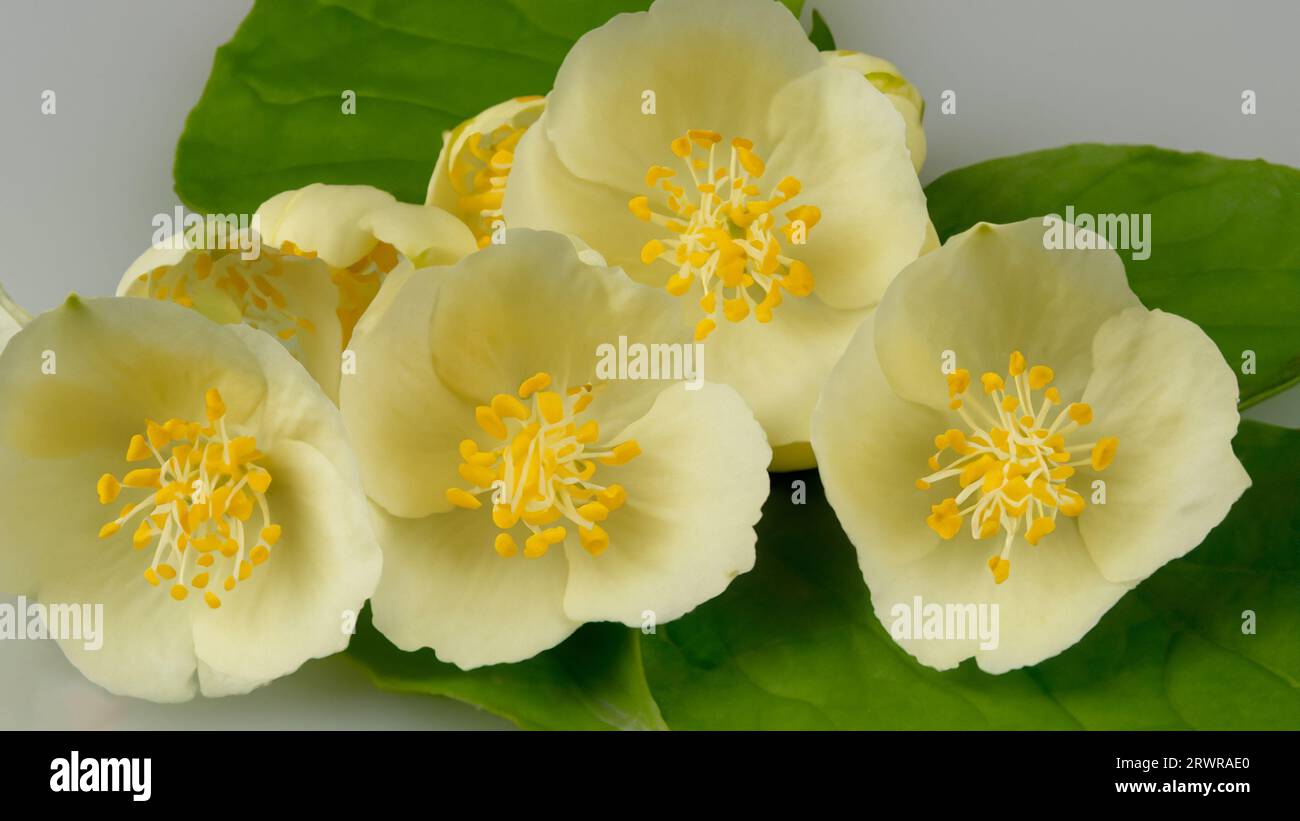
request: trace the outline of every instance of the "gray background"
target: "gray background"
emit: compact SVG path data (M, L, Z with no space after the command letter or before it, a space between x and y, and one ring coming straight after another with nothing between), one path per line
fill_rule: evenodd
M1289 2L1092 0L1089 4L1021 0L809 0L825 15L841 47L867 51L895 61L926 96L929 151L922 181L964 165L1002 155L1084 141L1145 143L1300 166L1300 62L1293 42L1300 25L1300 6ZM121 273L150 242L153 216L178 206L171 182L172 154L186 115L201 93L216 47L229 39L251 5L247 0L81 0L4 0L0 16L0 279L16 301L33 312L50 308L72 291L90 295L111 294ZM341 657L322 660L247 697L162 706L109 695L83 679L50 642L0 641L0 728L111 728L504 727L505 722L452 701L381 692L371 687L363 672ZM1246 413L1247 417L1294 426L1300 421L1300 392L1293 390ZM941 116L937 102L945 88L957 92L957 115ZM1239 98L1244 88L1257 92L1258 114L1242 116ZM41 92L56 91L58 114L41 115Z

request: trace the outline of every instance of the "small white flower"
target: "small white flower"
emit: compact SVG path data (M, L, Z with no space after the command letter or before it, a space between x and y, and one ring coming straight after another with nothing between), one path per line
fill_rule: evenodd
M636 626L671 621L718 593L754 564L755 525L767 494L770 450L752 413L732 388L706 382L692 392L681 381L599 379L597 350L624 337L643 344L690 345L690 327L664 305L672 299L604 266L559 234L511 230L505 245L492 245L445 269L405 271L390 277L355 331L358 373L343 380L340 405L361 460L363 482L375 506L386 567L372 603L376 627L403 650L433 647L440 658L464 668L523 660L562 641L583 622L607 620Z
M907 126L894 106L861 72L820 55L785 6L766 0L659 0L645 13L620 15L580 39L565 58L541 116L524 134L513 154L504 205L505 221L512 227L544 228L576 235L637 281L672 293L707 348L713 379L733 385L752 406L775 449L775 469L810 466L808 423L818 390L852 333L898 271L924 250L929 226L924 197L907 149Z
M1045 250L1042 219L1001 226L979 224L906 268L889 288L876 312L856 334L823 391L813 422L813 442L828 498L856 548L877 616L888 626L893 605L914 599L951 604L996 604L1001 611L998 647L981 650L976 639L900 639L903 648L929 666L945 670L974 655L982 670L997 673L1037 663L1073 645L1129 590L1167 562L1195 548L1251 482L1230 447L1238 424L1236 378L1211 340L1197 326L1181 317L1143 307L1128 286L1119 256L1112 250ZM949 352L957 368L946 375L939 370Z
M88 678L114 693L161 701L245 692L347 646L346 614L358 612L378 581L381 558L340 413L303 369L271 336L242 325L217 325L191 310L153 300L71 298L65 305L35 318L11 339L0 360L0 589L36 594L43 603L103 604L103 646L89 650L81 640L60 640L62 651Z
M315 184L275 195L255 213L261 247L258 255L248 260L240 247L252 247L244 236L227 248L154 246L147 250L124 274L118 288L118 296L149 297L190 307L219 323L244 323L275 336L307 369L332 399L337 399L341 352L347 347L353 327L388 274L400 265L430 266L450 263L475 250L472 234L459 220L439 208L399 203L388 193L371 187ZM196 241L187 233L187 246Z
M446 133L429 184L426 202L458 216L474 232L479 248L489 244L496 223L502 219L502 205L515 150L524 132L537 120L545 106L545 98L538 96L527 96L508 100L491 107Z

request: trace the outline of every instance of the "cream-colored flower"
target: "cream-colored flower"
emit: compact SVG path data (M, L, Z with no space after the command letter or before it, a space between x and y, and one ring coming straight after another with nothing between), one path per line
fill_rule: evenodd
M1121 260L1113 250L1045 250L1045 222L1037 219L1005 226L979 224L912 264L892 283L875 314L861 327L826 385L813 420L813 441L828 499L855 546L877 615L888 628L898 604L997 605L1001 632L995 648L972 636L899 639L903 647L926 665L945 670L974 655L984 671L998 673L1043 661L1076 643L1122 595L1165 563L1190 551L1219 523L1250 481L1230 447L1238 423L1236 378L1213 343L1193 322L1143 306L1128 286Z
M255 257L247 259L235 242L228 247L212 247L205 241L192 248L188 237L184 249L166 244L151 246L128 268L118 284L117 295L123 297L150 298L192 309L220 324L244 324L274 336L303 365L331 399L337 401L341 351L344 346L339 310L340 295L329 266L322 261L263 246Z
M0 284L0 351L2 351L10 338L21 330L22 326L31 320L27 312L15 303Z
M97 649L65 636L59 647L86 676L114 693L161 701L246 692L299 667L304 661L343 650L348 641L348 615L358 612L378 581L381 557L340 413L305 371L271 336L239 324L220 326L187 309L153 300L70 298L64 306L32 319L0 356L0 589L36 594L46 604L103 604L103 644Z
M256 248L245 234L221 247L186 233L186 248L173 248L169 243L149 248L125 273L118 287L118 296L150 297L191 307L219 323L243 323L275 335L299 359L332 399L337 399L341 353L348 345L352 329L388 274L400 265L426 266L447 264L474 250L473 237L465 226L442 209L397 202L389 193L371 187L315 184L276 195L257 209L260 251L249 259L242 249Z
M505 221L512 227L548 228L576 235L639 282L669 290L707 345L711 377L734 386L754 409L776 451L775 468L809 466L808 423L818 390L852 334L897 271L917 257L926 242L928 222L923 194L907 149L905 123L892 103L859 72L823 59L786 8L770 0L659 0L645 13L620 15L579 39L564 61L540 119L526 131L514 152L504 206Z
M316 184L276 195L260 206L256 214L263 241L288 253L319 257L331 267L333 279L339 290L339 314L345 346L351 338L351 331L387 276L403 259L418 268L451 264L476 249L473 235L456 217L440 208L398 202L389 193L367 186Z
M523 134L539 117L545 105L545 99L539 95L511 99L491 107L443 135L443 141L429 185L426 202L456 215L472 229L480 248L490 242L494 228L502 228L502 206L508 177L517 145Z
M375 506L386 569L372 602L375 625L403 650L428 646L462 669L525 659L560 642L583 622L607 620L633 625L668 622L723 591L735 576L753 567L756 524L768 489L769 448L753 415L733 388L704 382L691 391L685 383L658 379L619 379L598 369L604 344L666 345L670 357L692 355L690 326L665 306L670 296L635 284L557 234L511 229L506 239L439 271L405 271L390 277L354 333L358 370L342 382L341 408L361 461L363 483Z
M890 61L864 53L848 50L837 50L821 53L828 63L857 71L867 78L869 82L884 94L903 118L906 125L906 140L914 168L919 173L923 165L927 148L925 133L922 125L925 108L925 103L918 89L904 77L900 69Z

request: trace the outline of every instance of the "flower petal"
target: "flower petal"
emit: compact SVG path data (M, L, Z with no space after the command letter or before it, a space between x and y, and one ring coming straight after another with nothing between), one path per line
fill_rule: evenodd
M314 641L310 631L335 622L340 588L348 589L347 605L359 609L377 578L380 558L340 415L300 365L270 336L243 326L221 326L179 306L145 299L76 299L35 319L0 359L0 514L7 523L0 563L0 586L15 576L23 588L36 587L44 601L104 602L106 631L103 648L91 651L63 641L64 652L91 678L114 692L158 700L184 700L196 689L196 638L212 656L198 678L223 692L253 685L293 669L307 657L341 647L347 636L328 644ZM126 445L147 419L203 419L205 391L215 387L221 392L230 428L254 433L275 471L272 494L292 534L282 545L288 556L299 555L317 577L310 592L283 582L274 608L258 597L260 615L275 612L260 628L274 634L251 651L243 641L256 630L232 626L239 608L224 608L224 622L197 596L179 604L144 582L147 557L131 549L129 532L98 539L99 526L112 517L93 492L98 476L121 471ZM328 560L336 553L351 558L344 573ZM217 649L223 640L238 647L223 657ZM226 677L213 677L215 657ZM281 575L296 565L283 560Z
M744 397L763 426L773 447L809 442L809 423L821 386L867 313L863 310L837 310L821 304L814 296L806 298L786 298L768 323L749 321L721 323L704 343L705 379L732 385ZM693 300L684 307L694 309ZM811 467L807 464L786 467Z
M257 228L264 243L279 249L286 241L306 251L312 251L335 268L346 268L368 254L378 242L373 234L362 227L361 220L367 213L393 205L397 201L391 194L371 186L357 185L330 185L314 183L303 188L279 193L261 205L255 215Z
M635 438L643 453L624 466L600 470L598 479L623 484L629 501L610 515L604 526L610 536L609 548L593 557L572 538L565 540L570 570L564 601L565 613L577 621L612 620L639 627L650 610L658 623L675 619L722 592L736 576L753 568L756 524L770 487L765 469L771 456L762 431L738 393L726 385L705 384L697 392L680 385L664 390L648 413L628 426L615 440Z
M964 530L947 543L918 523L917 538L940 543L917 561L899 566L877 564L874 552L859 550L860 565L871 592L875 614L900 645L922 663L940 670L949 669L973 655L982 671L998 674L1044 661L1077 643L1135 583L1113 583L1103 579L1083 544L1073 520L1066 520L1035 548L1018 541L1011 554L1011 575L1004 583L996 585L984 560L1002 544L979 544ZM970 605L985 609L987 627L993 627L991 605L997 605L996 635L990 628L990 645L995 638L997 647L982 648L979 636L971 637L969 616L964 639L951 635L941 638L899 638L892 628L902 615L896 605L907 605L914 620L917 596L921 601L923 618L926 605L961 607L968 614Z
M550 373L558 386L574 387L595 381L601 345L618 345L620 335L641 343L682 343L691 337L668 295L635 286L619 271L586 264L570 239L557 234L512 229L504 246L490 246L447 268L414 272L388 281L357 328L351 347L357 355L357 374L345 377L341 393L344 413L361 455L367 493L392 513L413 518L450 509L443 495L449 486L461 484L456 474L458 442L481 434L474 422L474 406L489 404L494 394L514 392L523 380L540 371ZM605 429L616 430L645 412L665 385L664 381L606 381L593 409Z
M257 568L252 577L221 597L221 608L211 610L197 600L194 604L194 642L198 658L211 669L237 682L215 680L216 692L204 685L205 696L242 692L292 672L309 659L327 656L346 648L351 634L347 630L378 583L382 560L355 468L347 475L312 445L290 439L281 439L269 450L265 464L275 478L267 495L272 517L284 530L269 559ZM318 408L325 416L325 398L319 394ZM330 426L342 431L341 421Z
M466 431L449 426L449 420L473 420L474 403L450 391L435 373L429 328L437 297L436 278L442 274L433 270L400 269L388 278L356 329L350 347L356 358L356 371L342 378L339 403L359 456L364 486L369 496L395 515L418 517L451 509L444 495L447 488L459 482L457 448Z
M62 306L37 317L7 346L0 368L0 446L9 450L2 462L10 465L21 459L42 460L71 458L108 445L123 452L133 433L138 433L146 418L201 418L205 390L216 387L226 398L229 419L240 422L254 414L265 396L266 384L256 361L229 326L218 325L185 308L152 300L71 297ZM91 483L105 470L117 470L122 462L120 455L89 479ZM94 503L94 490L86 495Z
M804 185L793 205L813 205L820 209L821 221L808 231L806 245L786 247L786 253L808 264L817 280L814 293L831 306L842 308L874 307L893 278L919 255L929 223L925 197L906 149L904 122L890 102L857 72L828 65L791 82L774 97L769 115L778 139L767 164L776 174L794 176Z
M0 542L0 588L37 591L43 601L104 603L106 630L103 648L88 652L78 641L60 643L67 655L89 678L114 692L163 701L183 700L193 695L195 661L190 623L186 610L146 584L141 575L148 562L131 549L129 532L100 540L97 531L116 511L100 505L93 487L101 474L121 471L126 445L147 419L194 418L202 414L204 390L217 386L226 398L230 418L242 421L253 416L267 389L256 360L230 330L178 306L143 300L107 299L82 300L73 296L62 306L35 318L9 345L0 359L0 520L6 523Z
M497 530L485 511L456 511L414 519L398 518L375 507L376 522L385 557L382 578L372 600L375 626L398 647L410 651L432 646L440 659L465 669L524 660L565 640L580 624L565 615L562 605L568 568L563 551L553 549L539 559L503 558L492 549Z
M1107 578L1117 581L1139 580L1198 545L1251 483L1230 445L1239 423L1237 380L1216 346L1199 327L1184 318L1157 310L1130 309L1108 321L1097 334L1093 348L1094 371L1083 396L1097 414L1090 427L1100 436L1117 436L1120 444L1114 461L1102 472L1080 467L1083 488L1100 478L1106 485L1106 504L1089 506L1079 518L1079 527L1090 552Z
M360 219L359 227L373 234L379 241L391 244L417 268L451 264L478 249L473 234L466 225L450 213L440 208L398 202L367 213Z
M1104 322L1124 309L1142 305L1128 286L1121 260L1113 250L1051 250L1044 248L1044 219L1032 219L1008 225L978 224L907 267L889 287L877 311L875 327L877 352L888 382L901 397L938 408L947 407L946 383L939 370L944 350L956 353L957 365L976 375L983 371L1005 372L1009 353L1019 349L1033 364L1044 363L1056 369L1056 384L1065 398L1080 395L1092 368L1092 339Z
M283 253L271 248L263 248L262 252L278 269L273 285L284 299L281 318L286 330L292 327L293 337L282 342L304 366L331 399L337 402L343 330L337 313L338 292L331 278L331 271L323 261ZM249 279L255 273L246 266L241 252L172 249L164 246L151 246L129 268L119 283L117 295L148 299L154 290L149 281L149 274L157 269L179 267L189 301L187 305L213 321L223 324L260 324L251 302L238 300L219 282L217 274L197 276L196 266L200 257L206 257L210 266L213 259L237 260L232 264ZM247 261L250 265L262 261L255 257ZM281 310L277 305L269 305L271 311ZM276 329L267 325L268 333Z
M925 665L945 670L974 655L984 671L997 673L1037 663L1075 644L1134 583L1113 583L1103 578L1079 535L1074 519L1059 518L1056 530L1034 547L1019 538L1012 544L1010 579L996 585L985 561L1003 547L1001 535L976 542L966 526L946 542L924 523L929 506L940 502L944 494L938 490L918 490L912 482L926 472L934 435L950 426L952 420L942 411L901 398L892 392L877 355L879 314L865 322L828 380L812 420L812 440L828 500L856 548L862 573L871 591L874 610L886 629L916 618L916 596L923 606L998 605L998 647L981 649L979 638L915 638L890 631L900 645Z
M661 288L668 274L658 267L644 265L640 259L640 249L650 240L662 237L663 231L653 224L639 220L628 211L628 202L641 188L630 191L593 185L577 177L563 164L552 143L541 128L534 127L524 135L514 156L519 173L512 173L506 191L504 213L507 224L580 236L599 252L611 266L620 267L639 283Z
M443 135L443 142L427 189L426 204L439 207L461 219L475 235L490 239L492 224L498 213L491 195L498 190L513 165L520 133L533 125L545 108L545 98L536 96L516 97L492 106ZM501 151L507 155L504 169L498 155ZM485 179L479 173L490 170Z
M348 630L378 583L382 559L356 461L339 411L314 381L272 337L245 326L232 326L232 331L255 357L267 383L267 393L256 417L246 423L257 435L259 449L267 454L263 463L273 478L266 495L273 521L283 529L269 559L256 569L252 578L221 596L221 608L211 609L196 598L190 604L194 625L193 636L202 693L209 696L243 693L296 670L306 661L344 650L351 636Z
M0 352L4 349L9 339L21 330L22 326L30 322L31 316L13 301L0 284Z
M901 71L895 64L873 55L847 50L822 52L823 59L829 64L851 69L867 78L869 82L885 95L903 118L907 129L906 141L914 168L919 174L926 155L926 138L922 123L925 103L918 89L904 77Z
M874 317L869 316L849 343L846 352L829 375L812 416L811 440L829 503L861 555L871 553L873 565L888 567L917 562L940 544L925 522L928 506L940 500L916 488L913 481L928 472L927 459L934 453L932 438L950 425L945 415L931 408L899 398L889 387L876 355Z
M126 544L96 544L93 532L87 540L76 540L75 549L82 553L76 556L71 546L40 584L39 599L43 604L103 604L102 619L98 625L103 645L91 650L82 638L60 639L58 643L65 656L85 677L114 694L164 702L180 702L192 699L197 690L195 649L189 608L146 584L141 575L147 563Z
M670 141L690 129L764 129L769 101L786 82L822 66L821 57L787 9L778 3L729 0L700 3L695 0L657 0L646 13L621 14L578 40L563 60L545 111L534 130L545 130L566 167L581 178L620 189L641 178L648 166L666 157ZM727 132L726 137L745 136L759 145L772 145L765 131L740 134ZM654 116L642 113L643 95L647 90L657 94ZM520 161L512 173L511 183L528 168ZM740 59L737 66L717 65L729 59Z

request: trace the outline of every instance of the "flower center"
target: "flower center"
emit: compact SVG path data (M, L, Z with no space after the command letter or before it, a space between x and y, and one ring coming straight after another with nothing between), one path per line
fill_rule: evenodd
M971 432L965 435L955 427L935 437L936 454L929 458L930 474L916 481L917 489L927 490L933 483L956 476L960 492L933 506L925 522L944 539L952 539L961 528L963 516L970 515L971 534L976 540L993 536L1001 529L1006 531L1002 550L987 561L996 583L1000 584L1009 576L1011 546L1018 531L1031 546L1054 531L1058 514L1077 518L1085 508L1084 498L1066 485L1078 466L1087 465L1098 472L1107 468L1114 458L1118 444L1117 437L1104 437L1088 443L1066 444L1067 437L1090 423L1094 415L1089 405L1075 402L1059 409L1049 426L1046 421L1052 409L1062 403L1058 388L1049 386L1055 375L1051 368L1040 364L1026 370L1026 359L1018 350L1010 355L1009 378L1014 388L1009 390L1002 376L989 371L981 376L982 387L992 403L992 411L976 402L967 407L962 398L971 382L969 370L960 369L947 377L951 406ZM957 457L945 465L939 459L950 448ZM1086 458L1073 458L1082 452L1089 452ZM1043 391L1036 406L1036 391Z
M769 322L785 291L800 298L813 291L813 277L808 265L784 254L779 233L792 245L802 244L821 216L818 207L803 204L784 212L788 222L778 228L773 211L794 199L801 191L800 180L786 175L763 200L757 182L766 168L749 139L733 138L728 165L716 165L715 150L723 137L715 131L692 130L671 142L671 152L683 162L695 190L690 193L672 181L677 172L665 166L651 166L644 179L650 189L660 186L666 194L670 217L651 210L648 196L634 197L628 207L636 217L667 229L674 236L648 241L640 252L645 265L660 260L675 268L664 285L673 296L685 295L697 278L704 289L699 304L707 316L696 324L695 340L703 340L718 326L719 311L728 321L739 322L752 315L758 322Z
M147 286L147 296L198 310L218 322L231 323L241 322L274 335L290 346L299 332L314 333L316 329L310 321L291 312L286 298L274 282L285 274L285 259L274 251L264 250L256 259L244 260L238 250L192 251L175 265L158 267L136 279Z
M623 465L641 453L635 440L604 446L596 444L601 435L596 420L579 421L593 398L592 385L569 388L563 395L550 390L551 375L541 372L523 381L516 396L498 393L488 405L476 407L476 422L492 439L505 443L495 450L480 450L473 438L461 441L459 474L472 487L447 489L446 498L455 506L473 510L483 506L478 496L491 491L493 523L501 530L493 546L501 557L514 556L519 548L511 532L520 523L528 529L523 556L536 559L567 537L565 526L551 526L562 518L577 526L582 547L597 556L609 546L609 536L599 523L626 501L626 492L620 484L602 485L592 481L598 465Z
M518 116L497 126L489 132L474 131L465 135L463 145L450 157L449 176L452 186L459 196L457 202L458 214L469 226L476 237L480 249L491 242L492 222L503 217L502 205L504 200L507 179L513 164L513 155L519 141L527 129L541 113L541 106L527 108ZM541 102L541 96L515 98L518 103Z
M144 499L126 504L118 517L101 527L99 538L109 538L137 516L142 516L132 538L134 549L141 550L156 542L153 559L143 576L153 587L174 579L169 593L177 602L187 598L189 586L203 592L204 601L214 610L222 605L219 596L207 588L212 577L225 577L221 587L228 592L251 577L254 567L266 561L280 536L282 527L272 523L265 494L273 478L266 468L256 463L264 458L253 436L229 437L225 422L225 405L217 389L209 389L205 395L207 425L174 419L162 424L146 419L146 433L132 436L126 453L127 462L156 462L156 466L131 469L121 479L106 473L96 483L100 504L111 504L125 488L148 491ZM249 524L255 511L261 516L258 529Z

